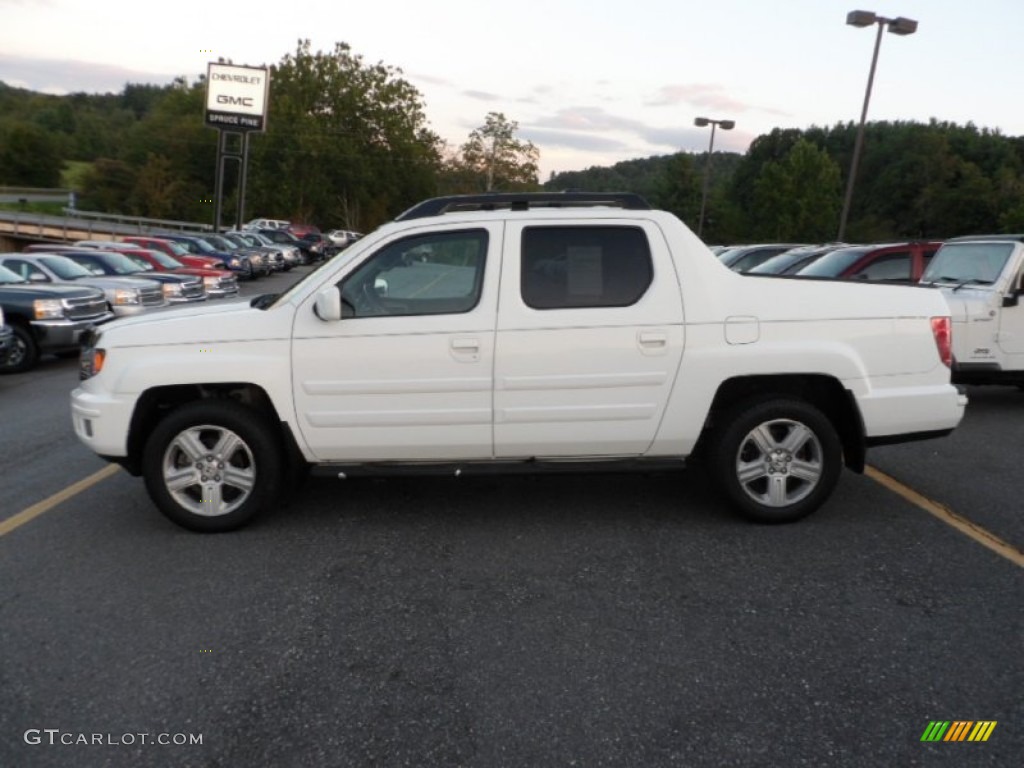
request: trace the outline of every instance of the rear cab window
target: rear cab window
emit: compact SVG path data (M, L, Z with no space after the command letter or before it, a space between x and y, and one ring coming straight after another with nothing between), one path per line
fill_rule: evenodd
M653 278L652 257L646 234L638 226L528 226L523 229L522 240L520 287L523 302L533 310L550 310L572 308L628 307L637 303L650 288Z

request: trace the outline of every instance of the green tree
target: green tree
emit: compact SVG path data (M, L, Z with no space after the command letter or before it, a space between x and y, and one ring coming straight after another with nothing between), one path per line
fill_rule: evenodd
M753 217L760 237L780 241L824 241L831 237L837 225L840 206L840 173L837 165L824 151L801 137L781 160L767 162L755 184Z
M10 185L37 187L57 187L60 182L60 175L63 164L57 144L45 130L34 125L25 123L17 123L0 134L0 182Z
M702 192L702 177L697 174L692 156L685 153L678 153L668 158L650 196L649 201L653 207L674 213L696 231L700 208Z
M515 135L519 127L517 122L508 119L502 112L491 112L486 116L484 125L477 128L470 133L468 141L461 146L460 166L476 178L479 190L484 191L500 190L511 191L535 189L539 187L538 171L539 151L532 142L518 139Z
M402 77L398 69L381 64L369 65L345 43L338 43L332 52L311 52L309 40L299 41L297 49L272 68L268 132L252 137L250 165L249 206L254 214L317 222L324 226L334 226L337 221L365 232L436 191L441 141L428 129L421 94Z
M179 215L175 212L180 209L181 188L184 182L176 176L172 161L167 156L150 154L146 164L139 172L129 199L133 213L150 218L169 218Z
M80 208L102 212L125 213L127 206L127 202L137 182L137 171L130 165L122 161L109 158L99 158L84 177Z

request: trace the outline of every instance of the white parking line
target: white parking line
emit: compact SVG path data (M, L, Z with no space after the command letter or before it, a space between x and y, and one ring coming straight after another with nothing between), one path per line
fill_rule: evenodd
M95 485L116 473L120 468L115 464L110 464L102 469L43 500L0 522L0 537L4 536L67 500Z
M864 474L919 508L920 508L1018 566L1024 568L1024 553L980 526L954 512L947 507L926 497L892 477L871 466L867 466Z

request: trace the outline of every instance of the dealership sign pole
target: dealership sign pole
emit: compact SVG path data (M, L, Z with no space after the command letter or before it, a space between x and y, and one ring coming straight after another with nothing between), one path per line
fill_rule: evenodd
M265 131L267 115L269 88L269 69L217 63L208 63L205 124L219 130L216 176L214 231L220 231L225 162L229 159L238 160L240 164L236 227L240 227L243 221L247 174L249 133ZM229 147L229 136L236 139L234 148Z

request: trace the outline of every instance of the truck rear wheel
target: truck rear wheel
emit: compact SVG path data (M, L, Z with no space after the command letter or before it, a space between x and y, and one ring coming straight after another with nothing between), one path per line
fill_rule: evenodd
M813 512L825 502L836 486L842 467L842 447L835 428L822 411L803 401L781 397L777 399L746 402L731 410L723 420L713 439L710 456L713 473L734 507L747 518L762 523L781 523L795 521Z
M210 399L185 404L174 410L159 423L147 440L143 456L143 473L147 490L153 501L169 519L188 529L204 532L219 532L239 528L276 501L281 489L283 470L281 450L272 428L259 412L233 401Z

